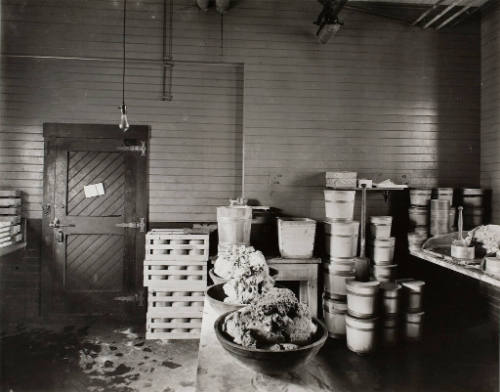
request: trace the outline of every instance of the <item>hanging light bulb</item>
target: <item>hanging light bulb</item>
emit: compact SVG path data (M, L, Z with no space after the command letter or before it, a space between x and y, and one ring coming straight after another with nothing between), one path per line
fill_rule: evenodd
M127 107L125 104L125 76L126 66L125 68L126 62L126 6L127 0L124 0L123 23L123 58L122 81L122 104L119 108L121 111L121 116L120 120L119 127L124 133L129 129L130 125L128 121L127 112Z
M129 129L130 125L128 121L127 114L127 108L125 104L122 104L121 108L120 106L121 113L121 117L119 125L119 128L124 132L125 132Z

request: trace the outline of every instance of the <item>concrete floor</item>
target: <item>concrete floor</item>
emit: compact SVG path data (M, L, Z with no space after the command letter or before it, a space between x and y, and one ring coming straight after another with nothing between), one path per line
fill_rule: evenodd
M11 392L194 392L197 366L198 341L178 341L166 343L144 340L143 327L116 321L93 321L71 325L34 325L16 326L2 333L0 337L0 391ZM372 356L359 356L348 351L344 342L329 340L321 353L331 365L334 389L352 392L378 391L387 392L427 391L446 392L491 392L498 391L498 327L479 321L458 323L455 317L440 317L437 323L429 323L424 341L419 344L406 344L402 342L394 351L379 350Z
M1 357L0 390L16 392L136 392L194 392L198 347L198 341L176 341L165 343L158 341L145 341L143 332L140 327L136 328L117 322L92 322L62 327L58 325L44 326L36 325L18 326L3 333L0 340Z

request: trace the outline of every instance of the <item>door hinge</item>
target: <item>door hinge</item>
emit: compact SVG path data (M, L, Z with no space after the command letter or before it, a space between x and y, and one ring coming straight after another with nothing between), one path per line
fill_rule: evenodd
M146 228L146 225L145 218L141 218L140 217L139 222L135 222L123 223L116 224L116 227L128 228L135 229L139 229L141 233L145 232Z
M122 146L117 147L117 150L121 151L130 152L140 152L141 157L142 156L146 156L147 149L145 141L140 141L140 145Z

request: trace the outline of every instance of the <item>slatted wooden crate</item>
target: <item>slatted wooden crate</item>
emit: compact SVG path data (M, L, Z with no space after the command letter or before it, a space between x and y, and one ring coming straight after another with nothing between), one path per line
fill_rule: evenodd
M21 207L0 207L0 215L19 215L21 212Z
M21 196L21 192L17 190L4 189L0 189L0 247L3 251L12 246L14 246L23 241L23 225L21 215L22 201Z
M204 296L203 291L197 292L177 292L150 290L148 296L148 307L146 329L146 339L198 339L200 335Z
M207 265L209 253L209 236L206 232L187 229L167 230L151 230L146 236L146 255L144 263L144 286L148 288L148 311L146 317L146 339L198 339L200 335L204 296L207 285Z
M144 286L155 290L162 289L170 291L205 291L207 283L207 262L193 261L186 261L168 260L164 261L158 260L144 260Z
M4 227L14 225L16 225L21 223L21 217L20 215L12 216L4 216L0 215L0 227Z
M147 233L146 238L146 260L175 260L180 261L184 260L207 261L209 256L209 234L189 229L155 229Z
M21 198L14 198L10 197L6 198L0 197L0 207L20 207L21 205Z

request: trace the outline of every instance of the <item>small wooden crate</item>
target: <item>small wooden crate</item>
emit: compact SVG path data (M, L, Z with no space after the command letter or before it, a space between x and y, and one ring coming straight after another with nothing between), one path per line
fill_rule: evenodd
M144 286L157 290L161 289L167 291L205 291L207 284L207 262L203 261L188 261L168 260L164 261L158 260L146 260L144 262Z
M0 215L19 215L21 212L21 207L0 207Z
M173 318L169 316L157 315L150 315L148 312L147 316L146 333L145 338L148 339L172 340L177 339L199 339L201 331L201 318Z
M6 198L0 197L0 207L20 207L21 205L21 198L11 198L13 197Z
M203 307L204 295L203 291L193 292L176 292L168 291L150 290L148 294L148 307L146 329L146 339L198 339L200 336Z
M181 261L185 260L202 261L207 261L209 256L209 234L203 231L188 229L154 229L147 233L146 238L146 260L174 260Z

